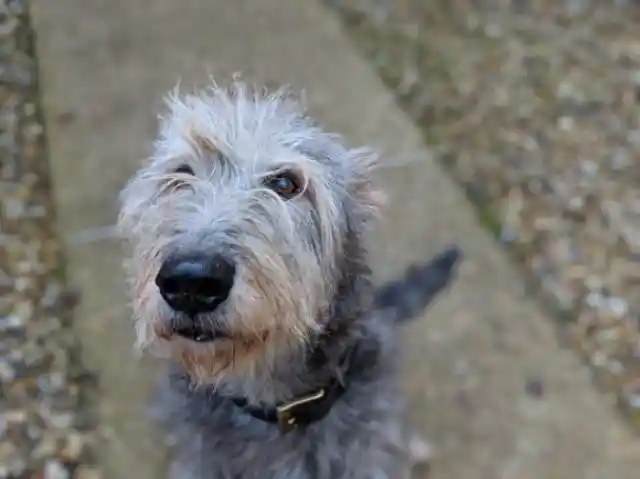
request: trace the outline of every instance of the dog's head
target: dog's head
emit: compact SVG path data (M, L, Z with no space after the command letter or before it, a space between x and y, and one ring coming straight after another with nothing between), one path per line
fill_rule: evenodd
M168 113L164 119L152 155L122 192L119 226L131 249L127 267L132 289L138 344L144 348L150 347L181 362L196 381L215 382L218 377L233 374L250 374L257 368L269 367L279 354L305 342L314 331L321 330L337 291L335 285L341 275L347 234L359 234L375 215L382 197L372 184L371 172L377 158L369 150L345 148L336 136L324 132L306 116L298 101L284 90L270 93L236 82L225 88L214 86L203 92L182 97L175 93L168 98Z

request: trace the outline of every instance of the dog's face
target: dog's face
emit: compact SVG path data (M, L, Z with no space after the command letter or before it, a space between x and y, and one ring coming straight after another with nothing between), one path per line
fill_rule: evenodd
M155 145L154 154L123 190L119 225L131 248L127 268L132 287L138 344L180 361L197 382L213 382L232 373L250 375L259 367L269 367L281 352L300 344L319 329L334 296L344 247L343 239L348 228L362 230L376 212L381 195L372 186L370 175L376 157L365 150L346 150L334 136L321 131L303 115L296 102L284 93L262 94L237 82L225 89L214 87L204 93L180 98L176 94L168 100L169 111Z

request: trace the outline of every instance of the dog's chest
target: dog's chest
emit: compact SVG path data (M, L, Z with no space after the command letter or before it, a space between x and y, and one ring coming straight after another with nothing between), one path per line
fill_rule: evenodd
M263 422L228 404L208 409L208 413L173 424L172 430L176 440L172 479L323 479L360 478L387 479L393 477L401 464L402 447L397 413L399 409L391 397L386 398L379 393L374 395L350 395L350 401L339 401L324 419L305 428L282 434L275 425ZM200 405L198 412L203 413L207 409Z

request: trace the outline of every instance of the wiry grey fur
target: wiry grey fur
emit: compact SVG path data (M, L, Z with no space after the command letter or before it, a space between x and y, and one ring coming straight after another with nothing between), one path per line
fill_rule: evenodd
M416 457L401 421L402 410L396 387L396 323L419 312L449 280L459 254L454 248L433 262L413 269L403 280L375 291L371 284L363 238L381 200L371 178L376 156L366 149L346 149L336 135L327 134L303 113L296 101L282 91L270 94L235 82L227 89L214 85L209 91L185 97L171 96L154 154L123 191L120 226L132 249L127 266L132 287L139 345L172 359L172 367L161 387L156 412L168 428L173 443L172 479L327 479L356 478L395 479L407 476ZM152 280L164 258L176 251L211 251L232 258L239 270L229 299L217 310L198 319L204 324L223 329L236 338L202 346L171 335L176 323L185 320L162 300ZM285 434L277 426L249 415L230 400L230 396L244 396L252 405L270 407L309 392L337 376L348 385L346 392L323 420ZM286 202L264 186L264 178L284 168L295 171L305 184L305 194ZM338 364L345 351L352 351L348 371ZM192 167L194 176L173 172L184 162Z

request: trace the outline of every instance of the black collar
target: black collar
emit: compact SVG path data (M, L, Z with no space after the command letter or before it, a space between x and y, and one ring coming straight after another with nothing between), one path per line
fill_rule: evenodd
M337 378L333 378L326 386L294 399L289 402L279 404L275 407L262 408L249 405L245 398L231 398L234 404L254 417L269 423L277 424L280 430L284 433L300 427L304 427L325 417L339 398L345 393L347 387Z
M277 424L281 431L285 433L297 428L304 427L325 417L330 411L333 406L347 390L349 374L360 345L356 342L344 350L340 357L337 368L338 369L324 386L297 397L285 403L281 403L273 407L259 407L251 406L245 398L230 398L234 404L254 417L269 423ZM326 365L329 361L323 348L329 340L344 335L350 325L345 321L336 328L329 328L317 339L316 346L309 356L310 368L316 369Z

